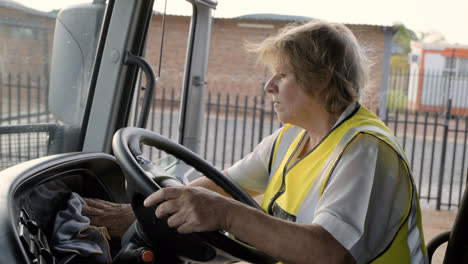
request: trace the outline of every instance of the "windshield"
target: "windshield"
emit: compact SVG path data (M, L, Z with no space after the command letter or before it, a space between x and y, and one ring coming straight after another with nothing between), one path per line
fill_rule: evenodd
M0 84L0 170L4 169L24 161L48 155L79 150L80 134L89 89L96 49L105 7L101 1L90 2L78 5L61 12L60 8L46 12L31 8L14 1L0 1L0 8L3 14L0 20L0 50L2 54Z

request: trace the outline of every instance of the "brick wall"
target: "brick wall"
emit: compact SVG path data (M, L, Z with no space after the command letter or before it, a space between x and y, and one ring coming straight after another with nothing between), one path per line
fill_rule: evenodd
M374 110L376 109L379 103L382 75L384 47L385 42L383 28L378 26L360 25L347 25L353 32L360 43L365 49L372 65L370 69L369 82L368 86L365 91L363 98L363 103L367 106Z
M0 43L0 49L1 53L0 60L0 76L5 84L9 73L12 77L12 81L17 84L18 75L21 75L21 83L25 86L27 73L32 77L31 84L34 85L40 77L42 85L45 85L49 70L53 36L55 24L55 19L48 17L30 14L13 9L5 8L0 8L0 17L9 23L0 23L0 36L2 36Z
M213 23L208 70L208 90L214 93L224 93L228 92L245 96L261 95L262 89L262 82L265 78L265 68L257 64L255 55L247 53L244 46L245 41L259 42L288 23L284 21L274 21L243 19L221 19L215 18ZM187 39L190 21L190 17L167 15L166 20L166 34L163 54L161 78L158 87L168 89L175 88L179 94L182 81L184 64L186 53ZM363 102L374 110L377 106L382 72L382 65L384 46L384 33L381 26L361 25L348 25L366 50L373 63L370 74L371 81ZM161 36L161 29L162 15L154 15L150 29L147 53L147 57L154 67L156 72L159 64L159 55ZM238 24L255 24L258 28L241 26Z
M157 91L159 94L163 87L167 89L173 89L177 92L176 97L179 96L182 85L183 74L184 72L186 52L187 47L190 18L188 17L174 16L167 16L164 40L161 77L157 85ZM152 19L152 23L150 27L146 52L146 57L153 67L157 76L160 56L162 24L162 16L156 14Z
M262 83L266 77L266 71L264 67L256 64L256 56L246 52L244 45L246 41L259 42L288 23L284 21L241 19L220 19L216 18L213 23L208 70L208 90L215 94L219 92L224 93L238 94L242 97L247 96L252 97L262 95ZM6 8L0 8L1 17L15 17L18 23L34 24L38 39L16 39L7 37L0 40L0 49L2 53L0 64L0 72L4 80L9 72L15 77L19 73L29 73L35 76L40 76L42 80L46 80L50 59L55 19L47 17L33 15ZM161 78L158 84L159 94L163 88L170 89L174 88L178 98L182 82L190 21L190 17L167 15L166 20L166 26ZM384 34L381 26L357 25L348 25L355 34L360 42L366 49L374 64L371 70L371 82L364 103L374 109L378 104L378 93L380 88L384 43ZM150 29L146 56L157 73L159 62L162 16L154 15ZM1 36L9 36L10 26L2 24L0 30ZM239 24L253 24L258 27L246 27Z

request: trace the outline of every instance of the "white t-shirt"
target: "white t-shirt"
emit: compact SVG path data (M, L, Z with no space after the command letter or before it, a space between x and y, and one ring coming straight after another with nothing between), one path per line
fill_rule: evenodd
M395 151L383 141L370 135L362 134L346 149L336 166L326 188L317 204L314 218L312 223L320 225L325 229L351 253L358 263L367 262L373 259L389 245L398 231L401 220L407 209L410 192L410 185L405 167ZM250 153L227 170L230 177L244 189L251 190L262 193L266 190L269 176L268 170L270 158L275 140L281 130L281 129L267 137ZM354 110L350 105L341 116L337 124Z

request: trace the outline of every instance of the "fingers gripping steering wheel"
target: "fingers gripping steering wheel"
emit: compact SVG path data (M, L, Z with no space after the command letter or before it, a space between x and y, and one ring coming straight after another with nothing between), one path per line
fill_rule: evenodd
M169 186L183 186L179 180L167 174L142 155L141 145L147 145L162 150L189 165L210 179L235 199L245 204L261 210L258 204L236 184L216 168L188 149L154 132L145 129L130 127L121 129L114 135L112 145L115 156L125 175L127 184L127 194L131 201L138 223L155 248L157 254L167 255L162 257L168 260L176 256L188 258L194 261L199 261L203 262L226 257L224 253L246 261L257 263L277 263L274 259L252 247L238 241L220 231L188 234L180 234L174 229L169 227L166 221L155 217L155 208L145 208L142 203L145 198L159 189Z

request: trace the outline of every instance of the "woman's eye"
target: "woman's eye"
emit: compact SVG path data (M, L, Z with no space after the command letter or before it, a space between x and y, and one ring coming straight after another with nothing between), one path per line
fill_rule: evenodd
M279 74L279 77L282 78L286 77L286 74Z

